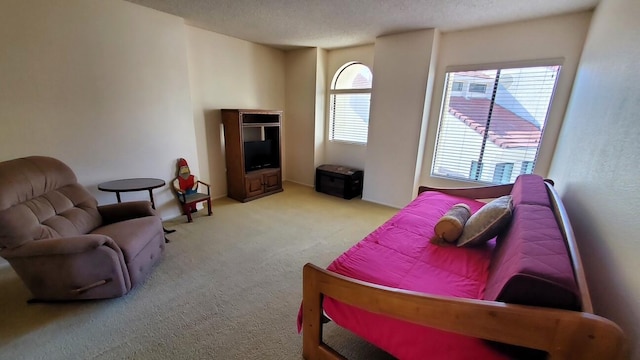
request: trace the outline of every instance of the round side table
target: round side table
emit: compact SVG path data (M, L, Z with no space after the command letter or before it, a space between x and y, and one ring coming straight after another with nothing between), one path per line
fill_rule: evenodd
M109 192L116 192L117 202L122 203L120 193L125 192L148 191L149 196L153 210L155 208L155 204L153 194L153 189L161 187L166 184L164 180L155 178L131 178L127 179L122 179L101 183L97 186L99 190ZM172 233L176 230L169 230L163 227L164 233ZM168 242L168 239L164 239Z

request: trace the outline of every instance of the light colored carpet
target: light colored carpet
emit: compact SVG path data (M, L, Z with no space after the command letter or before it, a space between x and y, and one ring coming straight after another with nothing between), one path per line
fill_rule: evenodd
M97 301L26 305L30 295L10 267L0 265L0 359L301 359L301 336L297 334L296 319L302 291L301 267L308 261L324 267L334 258L395 214L398 210L357 200L346 200L318 193L310 188L286 182L284 192L244 204L225 198L214 201L213 216L207 217L202 210L195 215L193 223L188 224L184 216L165 223L166 227L175 229L162 260L144 283L122 298ZM325 341L351 359L392 359L388 355L333 324L325 326Z

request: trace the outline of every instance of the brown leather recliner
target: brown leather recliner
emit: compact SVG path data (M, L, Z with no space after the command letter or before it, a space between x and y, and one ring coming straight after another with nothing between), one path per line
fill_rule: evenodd
M95 198L78 182L72 170L60 161L49 157L34 156L0 162L0 255L8 261L37 300L65 300L111 298L124 295L147 276L164 251L164 234L161 220L148 201L140 201L98 206Z

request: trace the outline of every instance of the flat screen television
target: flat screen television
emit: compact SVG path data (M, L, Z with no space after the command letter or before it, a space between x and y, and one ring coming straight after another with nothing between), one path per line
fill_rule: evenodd
M276 162L274 159L274 154L271 140L269 139L262 141L252 141L244 142L245 171L250 171L277 166Z

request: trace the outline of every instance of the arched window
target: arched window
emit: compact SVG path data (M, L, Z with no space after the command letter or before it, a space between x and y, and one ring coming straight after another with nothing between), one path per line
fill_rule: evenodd
M355 62L350 62L341 67L335 74L331 84L330 95L330 121L329 140L363 144L367 143L369 116L372 82L372 74L369 68L365 65Z

